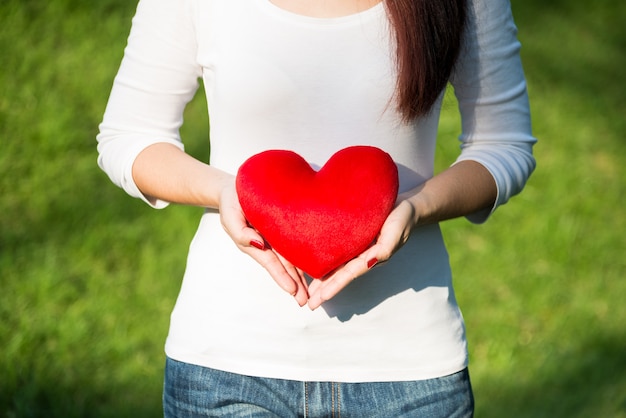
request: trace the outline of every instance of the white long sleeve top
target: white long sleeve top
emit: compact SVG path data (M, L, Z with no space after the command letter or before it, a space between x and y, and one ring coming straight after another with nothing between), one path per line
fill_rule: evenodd
M387 17L382 4L357 14L336 18L314 18L287 12L267 0L141 0L98 136L99 165L120 188L150 204L136 187L131 174L134 158L151 143L166 142L183 148L179 133L184 108L196 92L200 76L204 80L210 118L210 164L233 174L247 157L267 149L293 149L313 165L321 166L339 149L358 144L377 146L388 152L399 166L400 191L411 189L433 176L434 153L441 100L429 116L404 125L391 102L395 85L394 54ZM292 379L353 382L427 379L453 373L467 366L467 348L463 320L455 298L447 253L438 225L416 228L407 243L386 263L368 272L314 312L300 307L274 283L263 268L236 248L221 226L218 212L209 209L202 217L190 248L181 290L173 312L166 347L166 355L181 361L247 375ZM464 47L451 79L462 118L459 160L474 160L485 166L494 177L499 192L493 209L467 216L473 222L484 222L492 211L522 189L534 166L528 101L515 27L508 0L469 0L469 19ZM167 202L157 201L153 207L166 207Z

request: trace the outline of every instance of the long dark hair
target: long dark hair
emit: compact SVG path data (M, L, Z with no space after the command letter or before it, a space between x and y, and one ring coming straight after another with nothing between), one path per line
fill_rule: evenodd
M397 70L396 103L399 111L406 122L421 116L427 115L447 83L459 53L467 12L466 0L383 0L393 28L396 44Z

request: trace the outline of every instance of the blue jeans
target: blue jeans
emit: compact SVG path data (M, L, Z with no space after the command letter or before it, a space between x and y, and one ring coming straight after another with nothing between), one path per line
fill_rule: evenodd
M403 382L357 383L308 382L244 376L180 362L167 358L163 398L164 414L166 418L233 417L276 417L280 418L295 417L382 417L386 418L403 417L435 418L472 417L474 408L473 395L467 369L448 376L428 380Z

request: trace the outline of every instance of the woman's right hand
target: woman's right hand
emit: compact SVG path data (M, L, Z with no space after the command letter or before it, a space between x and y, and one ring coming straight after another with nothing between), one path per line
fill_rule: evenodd
M235 185L235 176L200 161L187 154L179 148L169 143L156 143L143 150L136 158L133 165L133 178L137 186L148 200L154 203L158 199L168 202L219 209L223 227L241 251L249 255L264 267L279 286L294 297L302 307L308 302L308 287L303 273L266 245L262 236L248 225L238 200Z
M235 186L234 181L223 188L220 196L219 209L222 226L241 251L250 256L266 269L269 274L280 287L294 297L301 307L308 303L308 286L303 272L294 266L277 253L267 246L262 236L253 228L249 226L240 205Z

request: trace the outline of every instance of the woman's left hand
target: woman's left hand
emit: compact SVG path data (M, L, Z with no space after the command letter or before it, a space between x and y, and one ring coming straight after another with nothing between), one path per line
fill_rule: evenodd
M317 309L320 305L334 297L351 282L368 271L376 265L387 261L408 239L415 222L415 207L407 200L400 200L385 221L375 243L364 252L341 267L322 280L313 280L308 289L309 293L308 305L311 310Z
M308 287L309 294L308 305L311 309L315 309L336 295L352 281L365 273L375 265L386 261L407 241L414 226L435 223L462 216L493 207L497 197L498 190L492 174L478 162L467 160L458 162L415 188L400 195L397 200L397 204L383 225L375 244L360 255L347 263L324 280L314 280Z

